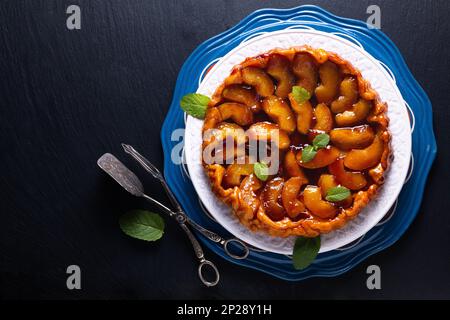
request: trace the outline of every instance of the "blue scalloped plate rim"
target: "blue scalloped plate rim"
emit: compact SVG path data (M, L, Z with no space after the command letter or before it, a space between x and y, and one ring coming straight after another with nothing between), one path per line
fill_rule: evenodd
M341 36L360 45L375 58L384 63L395 79L398 87L409 107L417 130L413 130L412 139L413 158L410 175L399 196L395 211L388 221L372 229L361 239L346 250L335 250L320 254L311 266L303 270L294 270L290 256L252 250L248 258L244 260L236 260L227 256L221 246L197 234L201 242L212 251L230 262L264 272L284 280L297 281L313 277L333 277L348 271L370 256L391 246L402 236L417 214L422 198L424 188L428 174L437 152L437 147L433 131L431 102L424 91L413 77L398 49L386 35L377 29L368 29L365 22L336 16L317 6L306 5L288 9L263 9L255 11L232 28L204 42L191 54L182 67L177 80L172 102L162 128L161 139L164 152L164 172L167 182L189 216L200 224L217 232L225 237L231 236L226 230L208 217L202 209L193 186L180 164L175 164L171 159L172 150L181 142L178 136L171 138L175 129L184 128L184 114L178 104L183 95L197 90L199 81L205 75L201 72L243 41L264 32L293 28L311 28L321 31L337 33ZM414 170L414 166L420 166L420 170Z

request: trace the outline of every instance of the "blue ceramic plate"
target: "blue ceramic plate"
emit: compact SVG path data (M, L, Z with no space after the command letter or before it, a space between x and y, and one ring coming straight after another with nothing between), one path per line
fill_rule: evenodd
M165 158L164 172L168 183L190 217L200 224L217 232L226 238L232 236L204 211L191 182L185 166L181 163L174 163L171 156L172 152L178 152L182 138L176 129L183 129L185 125L185 117L179 106L179 101L183 95L197 90L206 70L223 56L242 42L265 32L287 29L313 29L338 35L362 47L374 57L383 63L397 85L410 110L412 130L412 153L410 171L400 195L397 201L384 220L362 237L346 247L320 254L313 264L305 270L300 271L293 269L291 257L252 249L248 258L244 260L235 260L226 255L221 246L198 235L203 244L222 257L234 263L262 271L283 279L294 281L317 276L329 277L341 274L351 269L367 257L388 247L398 240L408 227L416 215L420 204L427 176L436 153L436 144L433 132L431 103L425 93L412 76L398 50L386 35L375 29L368 29L366 23L360 21L338 17L316 6L301 6L287 10L267 9L255 11L231 29L206 41L195 50L184 64L179 74L172 103L162 128L161 137ZM422 170L414 170L418 165Z

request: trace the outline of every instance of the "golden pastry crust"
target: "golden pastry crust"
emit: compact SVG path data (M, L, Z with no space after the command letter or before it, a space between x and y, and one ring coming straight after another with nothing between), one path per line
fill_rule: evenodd
M261 181L247 170L241 170L242 176L233 177L234 185L224 182L229 165L202 162L211 183L212 190L221 200L230 205L240 222L253 231L262 230L271 235L285 237L293 235L311 237L341 228L364 208L376 194L384 179L384 175L389 165L391 153L388 126L387 107L357 69L334 53L305 46L286 49L275 49L256 57L249 58L233 68L232 72L216 90L211 99L206 115L203 131L221 126L226 122L237 123L232 119L238 119L244 130L261 119L271 122L272 126L283 129L283 139L291 144L289 149L280 148L280 170L266 181ZM322 150L323 156L318 153L312 162L301 163L301 148L311 142L315 135L326 131L331 137L330 146ZM351 198L336 204L321 198L326 188L337 184L349 186L351 190ZM288 95L293 85L301 85L313 95L310 101L301 106L295 105L295 101ZM243 115L225 119L220 111L231 102L239 105ZM212 141L203 140L203 149ZM322 180L317 177L326 175Z

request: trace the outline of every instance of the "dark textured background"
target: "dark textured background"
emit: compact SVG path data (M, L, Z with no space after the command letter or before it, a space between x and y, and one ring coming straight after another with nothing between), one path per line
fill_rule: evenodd
M0 295L4 298L346 298L450 298L450 221L448 189L450 57L449 1L224 1L125 0L119 1L30 1L0 1L0 134L1 149L0 200L1 226L0 263ZM418 216L406 233L394 246L370 258L348 273L335 278L312 279L297 283L284 282L261 273L233 265L208 252L221 271L222 280L219 286L209 289L202 286L196 275L197 264L187 240L174 222L167 219L166 234L160 242L150 244L125 237L118 227L118 216L127 210L147 206L124 192L96 167L96 159L105 151L116 153L127 165L132 163L120 150L120 142L125 141L134 145L161 167L163 158L159 134L182 63L201 42L231 27L254 10L265 7L287 8L308 3L317 4L338 15L365 20L367 6L376 2L382 9L382 29L398 46L413 74L428 94L433 104L434 126L439 148ZM379 264L382 269L382 291L367 291L365 269L370 264ZM65 10L69 4L80 4L82 12L82 30L67 31ZM78 264L82 269L82 290L67 291L65 268L71 264ZM163 200L163 194L156 182L146 176L144 182L149 193Z

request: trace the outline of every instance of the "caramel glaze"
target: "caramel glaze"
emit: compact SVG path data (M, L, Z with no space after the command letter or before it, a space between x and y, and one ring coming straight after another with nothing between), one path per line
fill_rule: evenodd
M280 150L280 167L277 175L269 177L267 181L261 181L253 174L242 178L239 186L227 186L222 182L228 166L219 164L203 164L211 182L213 191L221 200L230 205L241 222L253 231L262 230L272 235L285 237L292 235L311 237L340 228L359 213L376 194L378 189L384 181L384 175L390 161L390 136L388 129L387 105L380 100L377 94L357 69L334 53L305 46L286 49L275 49L267 53L247 59L233 68L231 73L213 94L208 108L203 131L217 126L222 120L216 107L226 102L237 102L246 104L254 112L253 123L265 121L274 122L260 107L273 86L275 96L278 81L272 77L273 85L258 84L254 88L243 81L242 70L249 67L265 70L272 56L279 55L291 64L297 54L308 54L312 59L310 65L316 65L319 69L327 60L338 66L340 82L346 77L353 77L357 82L357 96L370 104L370 112L354 124L351 133L359 133L369 125L371 130L365 137L371 143L376 137L378 145L374 145L371 150L364 153L351 150L339 150L341 158L345 159L348 154L353 152L352 159L364 158L370 152L382 151L377 164L358 171L367 182L363 188L352 191L351 200L331 203L337 210L333 217L325 219L306 209L295 217L289 217L282 205L281 192L284 182L290 178L283 166L284 158L287 152L292 151L297 154L306 146L310 144L316 135L323 132L314 128L318 120L314 115L307 135L295 131L289 134L290 146L287 150ZM300 168L308 182L301 186L297 199L304 203L303 191L307 185L317 186L321 174L330 174L328 166L315 169ZM225 88L232 88L240 85L241 89L234 100L231 90L226 93L227 99L222 94ZM320 103L313 94L310 100L313 109ZM346 115L354 116L350 106ZM245 131L252 124L241 126ZM354 165L355 160L348 159L349 164ZM339 128L334 120L333 129ZM292 81L292 73L289 73L289 81ZM326 148L334 148L333 142ZM316 88L321 84L320 77L318 81ZM331 102L325 102L330 108ZM259 81L266 81L262 76ZM349 172L357 171L346 168ZM288 99L284 98L285 102L289 103ZM207 146L204 140L203 147ZM334 100L339 98L337 94ZM232 119L226 119L228 123Z

